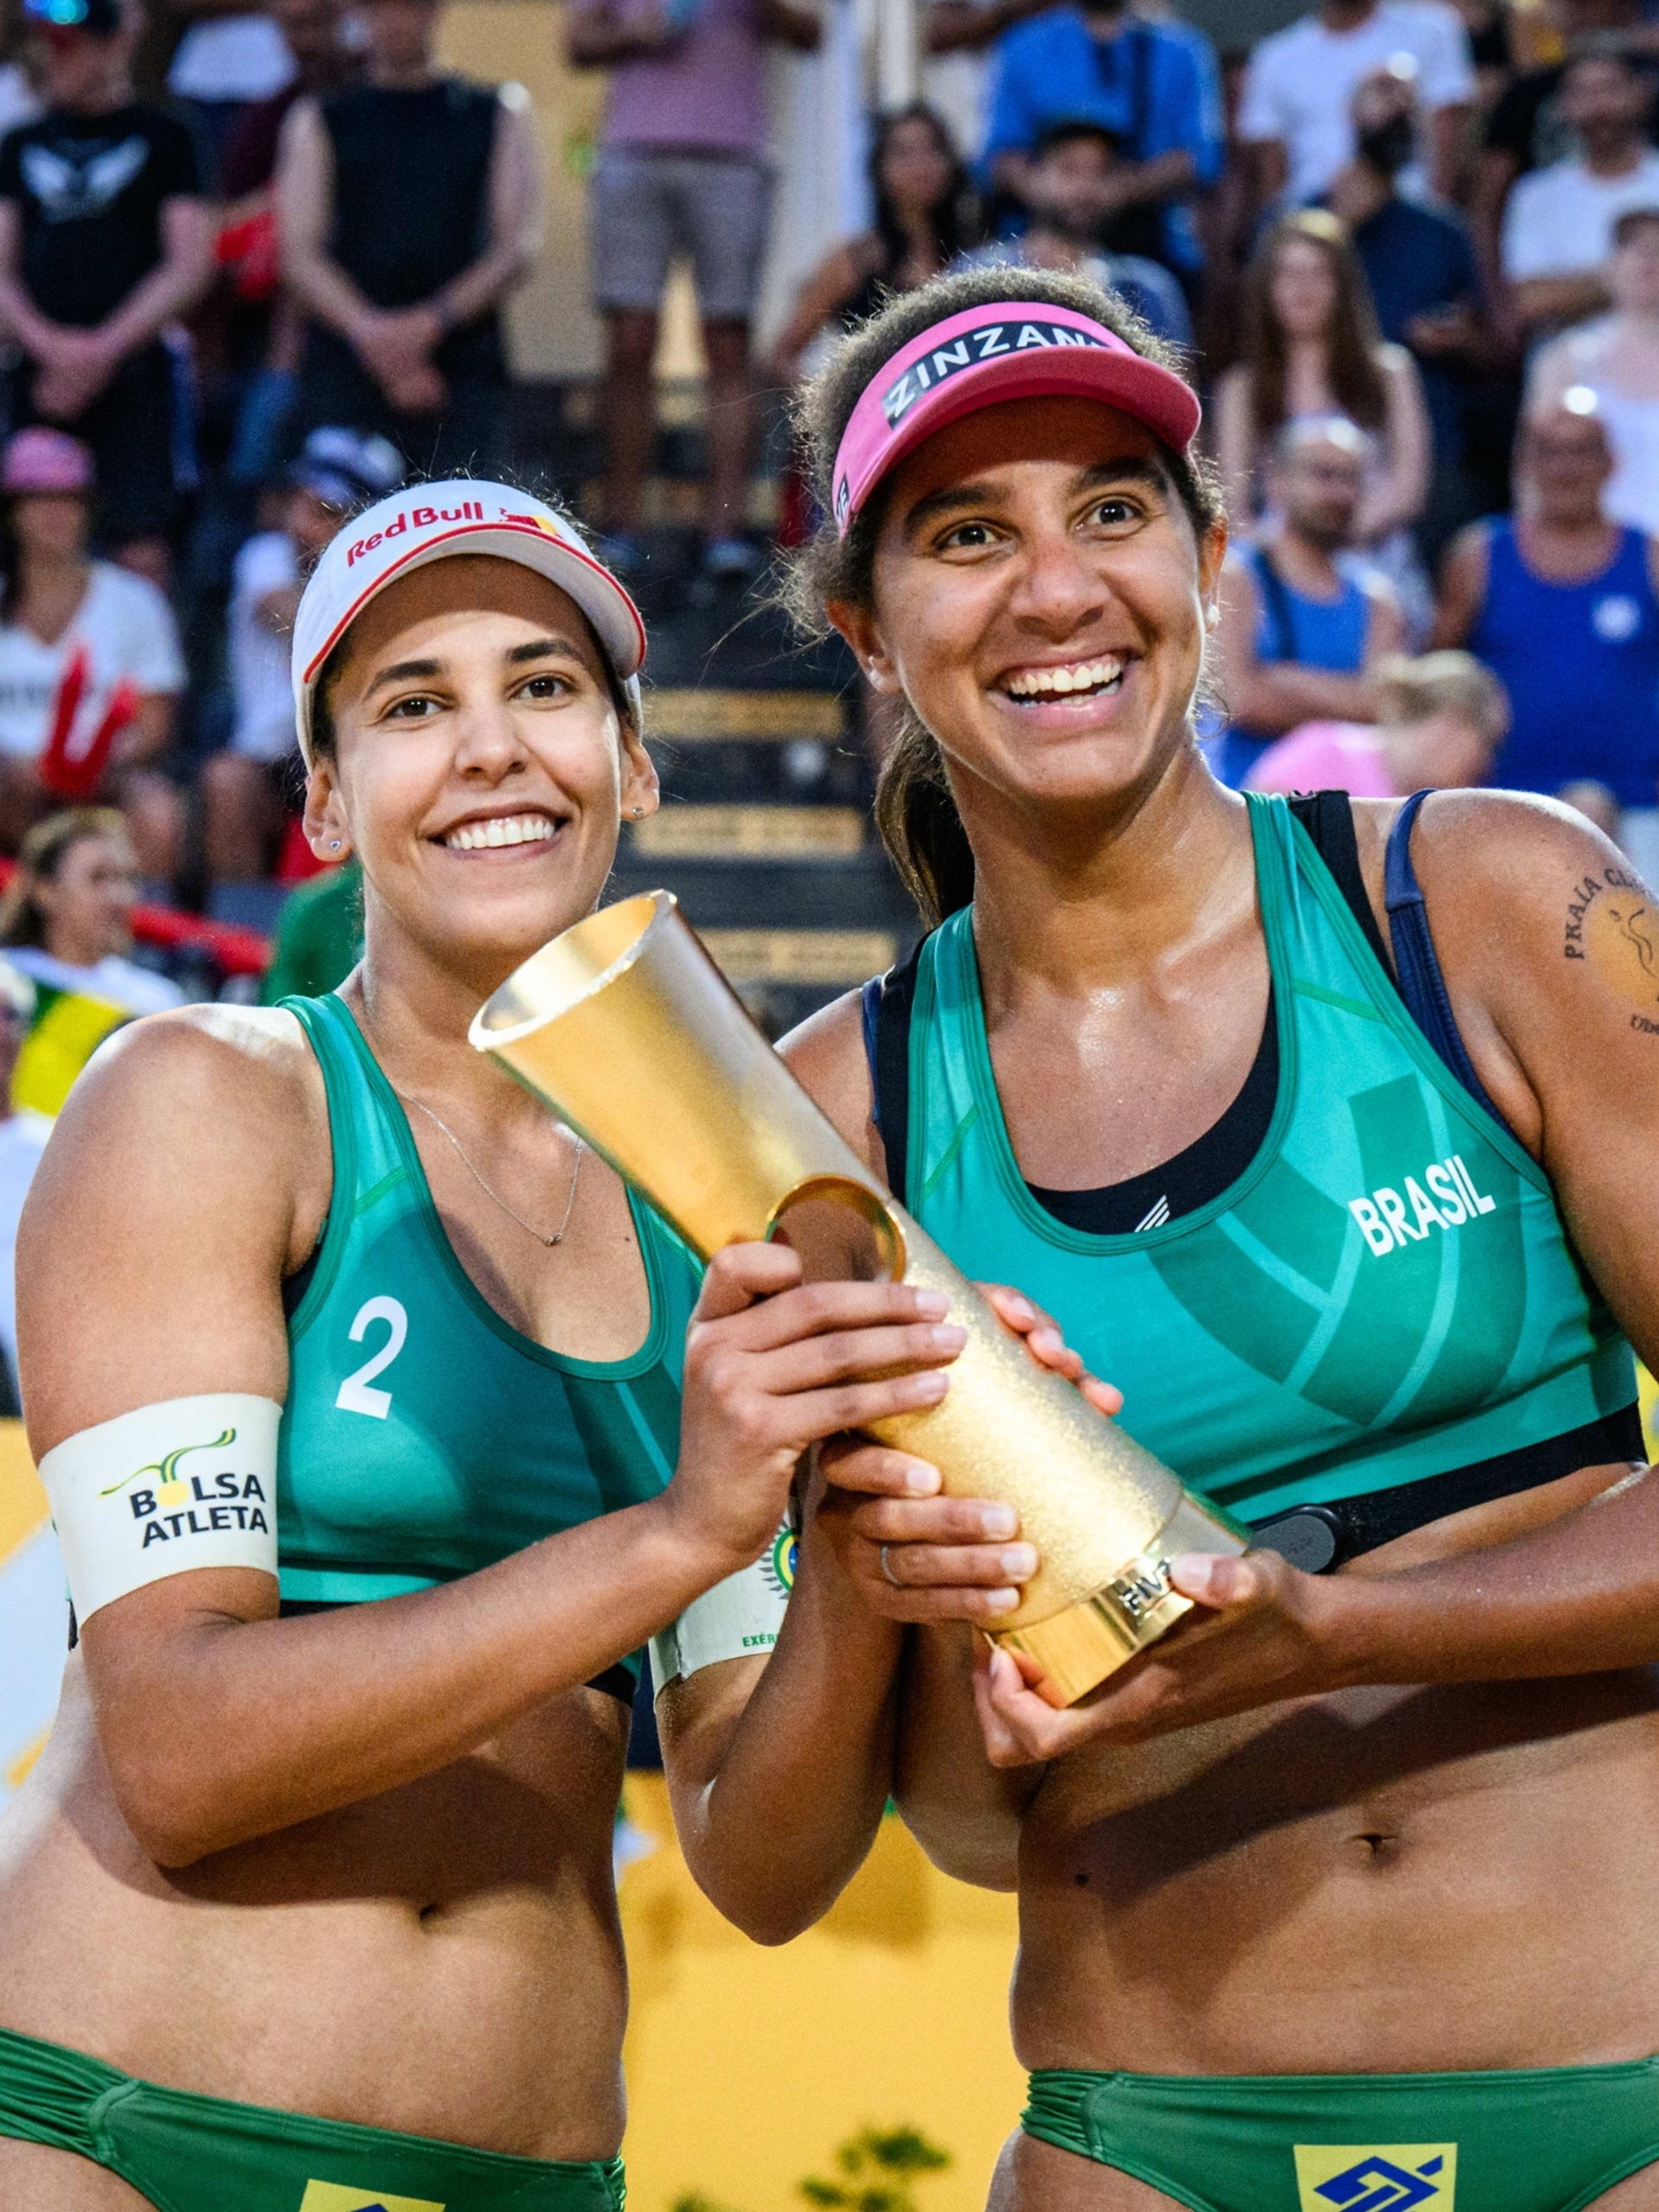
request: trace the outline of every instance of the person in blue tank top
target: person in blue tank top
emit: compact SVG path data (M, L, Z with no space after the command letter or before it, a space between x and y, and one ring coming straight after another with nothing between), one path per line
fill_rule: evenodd
M1369 719L1374 704L1366 671L1404 643L1403 618L1391 587L1379 572L1348 550L1364 491L1366 437L1344 417L1294 418L1277 434L1270 482L1276 521L1264 538L1235 548L1224 571L1218 602L1217 653L1222 696L1230 719L1216 742L1213 762L1222 781L1239 787L1269 745L1299 723L1315 718Z
M0 1828L0 2202L39 2212L147 2204L179 2212L328 2212L379 2204L463 2212L620 2212L624 1976L611 1852L640 1646L734 1572L772 1557L797 1460L808 1446L878 1411L936 1400L959 1329L902 1285L800 1285L800 1262L782 1247L734 1246L703 1272L610 1170L466 1041L470 1018L519 962L596 906L614 860L620 820L656 805L635 678L645 641L633 604L560 515L505 485L418 483L352 521L322 555L298 611L293 660L313 849L361 862L366 953L338 994L268 1009L193 1008L131 1025L78 1082L41 1169L19 1262L23 1386L80 1629L52 1737Z
M932 1494L933 1472L897 1452L863 1455L809 1516L781 1634L764 1663L725 1649L724 1735L681 1730L676 1690L659 1701L691 1863L724 1910L771 1940L792 1925L770 1841L822 1816L798 1748L854 1707L891 1753L899 1809L938 1864L1021 1898L1013 2032L1032 2078L1029 2107L991 2185L995 2212L1325 2212L1384 2204L1441 2212L1546 2212L1659 2202L1659 1856L1649 1807L1659 1775L1659 1491L1643 1474L1630 1345L1659 1355L1659 915L1616 849L1552 801L1483 791L1387 799L1240 798L1216 784L1196 750L1192 716L1226 537L1215 490L1193 450L1198 404L1156 343L1105 294L1022 270L942 279L868 324L807 394L805 418L826 524L798 580L908 718L878 800L883 831L930 927L915 959L785 1041L800 1077L958 1263L1039 1300L1092 1369L1122 1388L1124 1424L1197 1491L1254 1528L1250 1554L1170 1562L1196 1612L1075 1708L1056 1710L1028 1669L970 1632L1006 1614L1036 1562L1007 1512ZM769 1770L780 1782L763 1846L720 1801Z
M1604 518L1600 500L1614 463L1592 393L1582 386L1564 404L1534 416L1522 428L1517 457L1517 513L1470 525L1448 551L1436 631L1437 643L1466 645L1502 678L1514 703L1510 734L1494 766L1494 780L1511 787L1572 798L1611 831L1646 876L1659 872L1659 544Z

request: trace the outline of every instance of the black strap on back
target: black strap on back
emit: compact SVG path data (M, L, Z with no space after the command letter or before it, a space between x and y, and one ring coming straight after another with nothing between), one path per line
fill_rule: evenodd
M905 1200L908 1163L909 1078L910 1031L917 969L923 939L904 962L864 986L862 1007L865 1050L872 1077L874 1120L883 1141L889 1187L903 1203Z
M1360 868L1351 795L1333 790L1293 795L1288 801L1291 812L1302 825L1347 903L1384 973L1390 973L1393 966L1383 939Z

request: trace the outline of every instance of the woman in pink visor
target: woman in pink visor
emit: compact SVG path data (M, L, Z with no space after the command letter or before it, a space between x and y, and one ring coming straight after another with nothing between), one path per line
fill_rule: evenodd
M882 830L927 924L916 956L803 1029L784 1049L803 1080L968 1273L1019 1285L1124 1396L1123 1422L1197 1491L1256 1530L1249 1556L1173 1561L1196 1614L1070 1711L975 1633L1010 1608L1035 1556L998 1508L932 1496L933 1475L896 1452L865 1454L808 1520L782 1635L765 1663L719 1648L721 1689L685 1671L662 1705L684 1835L711 1894L756 1934L777 1940L825 1901L775 1871L771 1838L823 1814L820 1730L889 1743L901 1811L943 1867L1021 1898L1013 2028L1032 2091L991 2189L996 2212L1545 2212L1659 2205L1659 1491L1642 1479L1630 1343L1659 1356L1659 918L1610 843L1552 803L1481 792L1385 800L1235 795L1209 774L1193 735L1226 532L1188 384L1122 305L1078 281L995 268L938 281L870 322L807 394L804 417L827 521L799 572L800 592L908 714L878 800Z

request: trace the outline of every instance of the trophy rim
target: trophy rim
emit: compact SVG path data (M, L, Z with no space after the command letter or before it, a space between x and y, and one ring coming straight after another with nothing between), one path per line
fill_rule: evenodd
M599 906L522 960L485 1000L469 1025L468 1040L477 1051L494 1051L515 1044L575 1010L621 976L641 955L649 939L666 918L677 910L679 903L674 893L661 888ZM552 1010L543 1010L508 1025L497 1025L490 1021L491 1010L513 992L522 978L554 947L616 909L644 902L651 906L651 916L629 945L582 987Z

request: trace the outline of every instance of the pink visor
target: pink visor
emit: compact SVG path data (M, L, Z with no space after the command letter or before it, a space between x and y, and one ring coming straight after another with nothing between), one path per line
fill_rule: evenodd
M901 459L938 430L988 404L1023 398L1067 394L1097 399L1139 420L1167 446L1183 450L1196 432L1202 411L1196 394L1180 376L1137 353L1105 326L1079 313L1041 302L991 301L949 317L922 333L884 364L857 403L838 449L833 478L835 521L842 538L877 485Z

